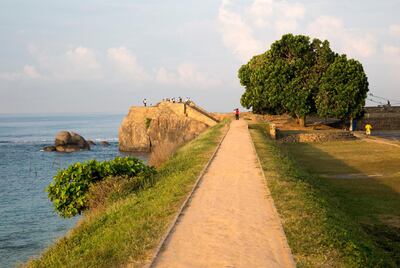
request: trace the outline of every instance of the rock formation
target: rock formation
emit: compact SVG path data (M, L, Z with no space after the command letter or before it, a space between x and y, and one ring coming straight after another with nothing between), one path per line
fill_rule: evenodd
M218 121L205 111L193 105L189 105L182 103L161 102L155 106L149 107L132 107L120 126L119 135L119 149L122 151L150 151L152 147L166 140L179 144L189 141L193 139L210 126L215 125Z
M72 132L65 131L61 131L56 135L55 140L55 142L54 146L47 146L43 148L44 151L48 151L69 152L74 152L82 150L90 150L90 146L88 142L80 135L76 133Z

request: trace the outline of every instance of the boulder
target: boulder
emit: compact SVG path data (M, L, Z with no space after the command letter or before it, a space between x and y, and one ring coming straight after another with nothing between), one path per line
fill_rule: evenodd
M47 152L51 152L56 151L56 147L54 146L45 146L43 149L43 151Z
M68 153L80 151L82 149L79 146L75 145L65 145L63 146L56 146L56 151L59 152Z
M86 150L90 149L90 146L88 142L80 135L76 133L72 132L71 133L71 138L69 143L68 144L68 145L72 145L77 146L81 149Z
M70 144L71 136L70 132L66 131L61 131L59 132L58 132L55 138L55 146L63 146L68 144L69 142Z
M92 140L87 140L87 142L88 142L90 146L95 145L97 144Z
M90 150L90 144L80 135L76 133L72 132L65 131L61 131L56 135L55 142L55 151L62 152L74 152L82 150ZM51 151L49 147L47 151Z
M110 144L109 142L105 141L100 141L100 145L107 146L111 145Z

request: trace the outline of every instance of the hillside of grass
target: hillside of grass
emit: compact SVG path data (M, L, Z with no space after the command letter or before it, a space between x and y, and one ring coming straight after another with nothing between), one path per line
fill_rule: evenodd
M186 197L192 188L198 176L210 158L227 129L228 120L223 122L211 128L194 140L181 148L163 165L159 169L154 179L155 184L139 191L133 192L108 204L104 208L86 213L81 221L67 235L56 242L41 255L40 259L32 260L25 266L30 267L119 267L125 265L136 267L146 263Z
M278 144L269 138L266 132L266 124L255 124L250 126L250 131L265 173L266 179L278 211L280 215L287 238L298 267L396 267L396 262L392 255L383 249L365 230L348 211L342 208L346 205L341 197L336 194L341 190L337 186L314 173L310 172L295 160L289 151L284 148L285 145Z

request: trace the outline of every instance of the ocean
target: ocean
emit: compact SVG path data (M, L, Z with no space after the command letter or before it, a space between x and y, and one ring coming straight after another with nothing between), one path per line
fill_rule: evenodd
M45 189L59 169L64 168L73 163L91 159L103 160L110 159L123 154L118 151L118 129L124 115L38 115L34 116L12 115L0 115L0 267L12 267L40 254L45 248L58 238L64 235L75 224L79 217L64 219L56 214L52 205L47 196ZM98 141L108 141L110 146L93 145L91 150L67 154L41 151L44 146L53 144L56 133L62 130L74 131L89 140ZM134 155L145 160L147 155Z

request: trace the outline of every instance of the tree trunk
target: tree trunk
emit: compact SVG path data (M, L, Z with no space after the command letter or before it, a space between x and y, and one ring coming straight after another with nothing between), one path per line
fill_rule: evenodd
M354 131L353 126L353 119L351 116L350 119L349 131Z
M305 116L298 117L298 120L300 127L306 127L306 116L304 115Z

